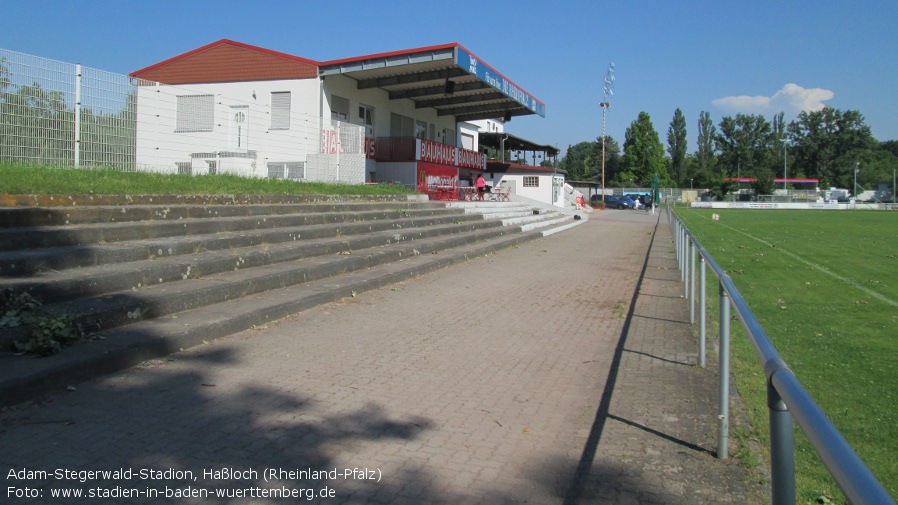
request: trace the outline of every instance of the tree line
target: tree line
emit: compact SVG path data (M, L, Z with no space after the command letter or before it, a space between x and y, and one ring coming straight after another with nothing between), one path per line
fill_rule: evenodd
M677 108L667 130L667 146L663 145L648 113L642 111L626 130L623 148L610 136L605 136L605 179L607 187L648 187L654 174L658 174L664 187L707 188L725 192L728 178L746 177L755 178L754 188L760 195L773 192L773 180L778 177L819 179L819 187L851 188L856 174L859 186L874 190L879 183L892 182L894 170L898 167L898 140L882 142L876 140L860 112L826 107L821 110L801 112L796 119L786 125L782 111L769 120L760 115L742 114L723 117L716 126L707 111L701 112L697 122L697 147L690 153L687 143L687 122L681 110ZM602 168L601 137L592 142L583 142L569 146L559 165L572 181L600 181Z

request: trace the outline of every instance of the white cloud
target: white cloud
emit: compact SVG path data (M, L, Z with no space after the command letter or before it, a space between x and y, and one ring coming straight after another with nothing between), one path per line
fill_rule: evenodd
M727 112L755 114L775 114L784 111L789 117L803 111L814 111L821 110L825 106L824 102L833 98L834 94L832 91L820 88L807 89L793 83L789 83L771 96L732 96L711 100L714 106Z

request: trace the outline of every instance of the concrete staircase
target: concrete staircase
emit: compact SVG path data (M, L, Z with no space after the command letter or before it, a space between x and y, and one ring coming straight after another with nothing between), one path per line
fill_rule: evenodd
M263 197L240 199L225 197L130 197L31 202L32 206L0 207L0 288L28 293L42 303L41 313L49 318L68 316L90 333L90 338L45 359L14 355L12 341L28 339L28 330L21 327L0 327L0 406L27 400L39 394L273 321L313 306L351 296L578 225L571 215L509 202L437 203L414 197Z

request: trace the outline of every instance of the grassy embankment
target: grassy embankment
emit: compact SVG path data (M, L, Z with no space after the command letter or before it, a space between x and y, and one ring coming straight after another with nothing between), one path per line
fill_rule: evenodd
M390 184L359 185L324 183L262 178L255 179L228 175L205 175L201 176L132 172L102 169L72 169L0 163L0 194L22 194L27 195L40 194L63 195L87 194L102 195L141 194L212 195L270 195L275 194L298 195L310 194L345 195L376 194L406 194L412 192L403 186Z

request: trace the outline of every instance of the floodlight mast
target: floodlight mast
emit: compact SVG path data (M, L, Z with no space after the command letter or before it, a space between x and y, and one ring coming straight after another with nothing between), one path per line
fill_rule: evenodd
M601 200L604 204L605 198L605 148L606 126L606 117L607 109L611 107L607 97L613 96L614 79L614 63L610 62L606 75L603 81L603 100L599 103L602 110L602 148L601 171Z

